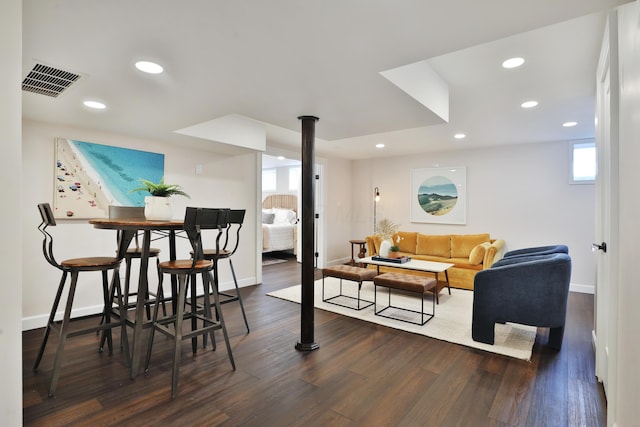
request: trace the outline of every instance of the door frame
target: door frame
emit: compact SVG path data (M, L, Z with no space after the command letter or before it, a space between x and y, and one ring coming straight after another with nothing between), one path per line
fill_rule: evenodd
M597 265L593 336L595 352L595 374L602 384L611 406L616 404L617 354L618 271L619 237L619 186L618 173L619 145L618 134L619 100L617 20L617 14L615 10L608 15L600 57L597 69L596 146L598 173L596 181L595 232L596 244L606 243L606 250L596 250L596 267ZM608 413L615 413L615 408L609 406Z
M325 198L324 189L323 166L316 158L316 163L314 167L314 175L318 175L318 179L315 184L315 210L319 217L316 221L315 240L315 244L318 255L316 258L316 267L321 268L325 265L326 255L326 230L324 216L324 202ZM256 153L256 217L256 283L262 283L262 233L261 220L262 198L262 156L266 154L275 156L282 155L290 159L295 159L301 163L300 157L300 153L284 152L273 153L268 151ZM296 258L298 262L301 262L301 233L298 233L299 238ZM298 197L299 213L299 218L302 214L301 207L301 195L299 191Z

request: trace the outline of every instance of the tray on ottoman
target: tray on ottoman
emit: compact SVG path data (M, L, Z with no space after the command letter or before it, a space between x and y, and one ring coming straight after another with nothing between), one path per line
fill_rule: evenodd
M404 256L396 258L391 258L379 256L375 255L376 256L372 256L372 260L377 261L381 261L394 263L401 264L411 261L411 257Z

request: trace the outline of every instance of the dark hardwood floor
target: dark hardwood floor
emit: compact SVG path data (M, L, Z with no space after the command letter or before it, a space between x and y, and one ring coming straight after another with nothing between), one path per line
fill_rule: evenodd
M160 335L156 338L149 372L130 381L121 351L117 348L112 355L97 353L98 337L92 334L69 339L56 397L48 398L47 393L56 335L48 347L39 371L35 374L31 369L43 329L25 332L23 336L24 426L112 425L129 426L478 426L605 426L606 404L601 385L596 382L591 337L593 318L593 295L571 294L563 348L559 353L545 347L546 331L539 332L530 363L367 323L320 310L315 310L315 339L321 348L312 352L299 352L293 348L300 335L300 305L265 296L267 292L299 283L300 265L291 262L264 267L263 285L241 289L252 332L246 335L238 304L223 305L237 368L232 371L219 333L217 351L201 350L192 358L189 341L184 341L178 397L170 399L171 342Z

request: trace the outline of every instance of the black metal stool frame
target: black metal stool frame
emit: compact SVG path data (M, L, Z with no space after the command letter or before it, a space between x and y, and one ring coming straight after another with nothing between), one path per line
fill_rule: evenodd
M50 333L52 329L57 329L59 333L59 341L55 356L48 394L52 398L55 394L61 368L66 338L93 332L103 331L99 351L103 350L105 339L108 343L109 355L113 350L111 328L121 326L121 342L127 366L130 366L130 359L128 341L126 330L126 321L118 316L112 313L111 308L117 293L118 308L121 313L124 308L122 290L120 285L119 274L120 258L112 257L94 257L70 259L58 264L53 254L53 236L45 229L49 226L57 226L49 203L40 203L38 207L42 220L38 228L44 236L42 249L44 256L48 263L62 271L62 275L44 333L40 348L34 363L33 370L37 371L43 356ZM104 303L104 321L96 326L70 331L71 314L79 273L84 271L101 271ZM67 277L70 273L71 280L64 315L62 321L55 321L56 313L63 293ZM111 283L107 280L109 270L113 271ZM118 322L111 322L111 316L118 318Z
M171 397L176 397L177 391L179 369L182 349L181 344L182 340L192 338L192 350L195 354L196 350L195 339L200 335L211 334L213 349L216 349L214 334L215 330L222 329L229 359L234 372L236 368L222 312L220 308L220 302L217 290L218 279L217 268L214 261L203 259L201 231L205 229L217 229L216 248L219 248L219 241L228 217L228 209L212 209L188 207L185 215L184 228L190 240L193 250L193 255L190 260L180 260L161 262L158 267L161 274L178 275L178 292L175 310L175 315L158 318L159 308L159 299L155 301L153 313L153 324L149 341L145 366L145 371L148 372L155 330L174 338L175 342L172 375ZM195 290L195 279L196 275L201 275L203 280L204 294L204 304L203 309L199 308L195 302L191 302L191 312L185 312L187 288L189 284ZM192 328L190 332L182 333L183 321L191 318ZM215 308L217 315L214 320L209 295L213 295ZM197 320L202 321L203 325L197 328ZM160 280L159 287L163 286Z

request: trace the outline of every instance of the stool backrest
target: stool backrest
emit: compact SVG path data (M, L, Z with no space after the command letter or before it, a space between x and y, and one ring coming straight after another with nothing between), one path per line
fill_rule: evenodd
M240 231L242 227L244 218L245 216L246 210L242 209L231 209L229 213L229 219L224 243L223 250L227 250L229 244L232 240L229 235L233 233L232 229L235 225L235 243L233 248L227 256L233 255L236 251L238 247L239 243Z
M203 248L201 234L201 230L218 230L215 234L216 250L220 250L220 241L223 231L228 227L229 215L230 209L224 209L202 208L190 207L186 208L184 223L183 227L192 245L194 256L193 255L194 264L196 260L203 259Z
M63 268L55 259L53 252L53 237L45 230L49 226L56 226L56 222L51 208L49 203L41 203L37 205L39 210L42 221L38 228L38 229L44 236L42 247L43 254L48 263L57 268L62 270Z

